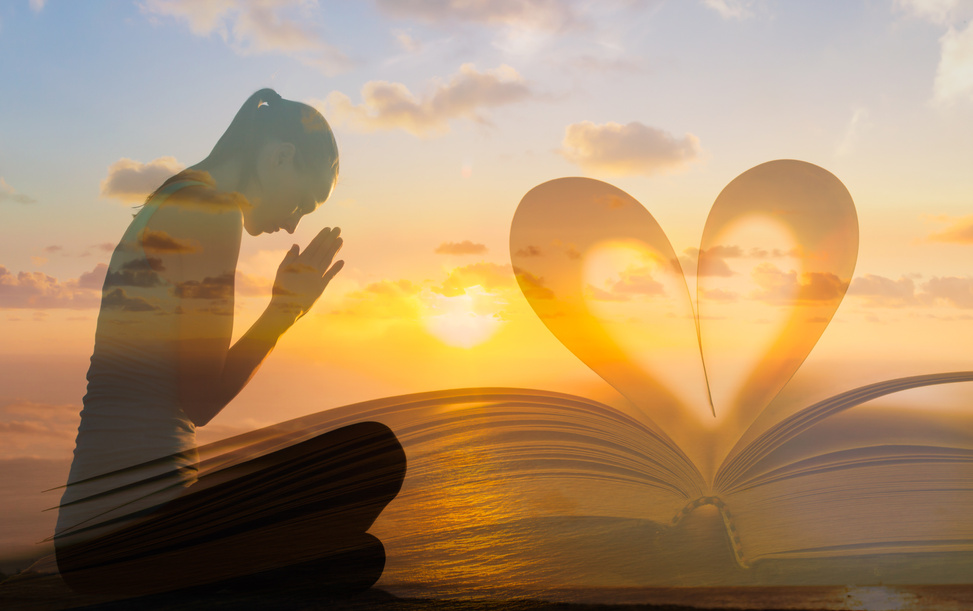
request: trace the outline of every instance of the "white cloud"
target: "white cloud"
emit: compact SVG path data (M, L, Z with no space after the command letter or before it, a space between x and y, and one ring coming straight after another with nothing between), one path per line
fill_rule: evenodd
M318 4L315 0L145 0L140 7L149 14L185 20L193 33L199 36L209 36L215 32L239 55L280 54L289 56L305 65L315 68L328 75L333 75L348 69L352 63L340 50L323 40L306 26Z
M376 4L384 12L394 17L415 19L429 23L470 22L482 24L510 26L521 28L549 30L558 30L577 24L579 19L574 2L563 0L376 0Z
M0 176L0 202L11 202L23 204L31 204L36 202L35 199L25 194L19 193L6 182L2 176Z
M61 282L56 278L40 272L20 272L16 275L0 265L0 309L78 309L97 308L100 302L100 290L107 267L102 264L90 272L82 274L80 278Z
M754 0L703 0L704 4L717 12L725 19L743 19L752 15L751 8Z
M402 31L396 31L394 32L396 40L402 48L404 50L409 53L417 53L421 51L423 47L422 43L406 32Z
M698 138L689 132L679 139L662 130L635 121L624 125L612 122L599 124L588 121L568 125L560 152L567 160L589 170L601 171L613 174L654 174L680 168L697 157L700 151Z
M836 149L836 154L840 156L850 154L856 147L862 131L867 127L869 114L866 108L858 108L853 113L842 139L839 143Z
M898 10L919 18L939 24L945 25L950 21L952 14L958 5L958 0L895 0L894 7Z
M973 100L973 22L969 22L963 30L957 30L952 25L940 39L941 49L941 56L934 83L934 101L941 106L950 104L959 99Z
M30 8L35 12L39 12L43 10L46 4L46 0L30 0L29 3Z
M158 158L148 163L143 163L127 158L123 158L109 166L106 178L101 181L101 195L120 200L127 203L140 203L167 179L185 168L173 157L167 156Z
M482 109L501 106L531 98L532 92L526 81L511 67L503 65L496 69L480 72L471 64L464 64L448 82L440 84L429 94L421 97L414 95L404 84L381 81L371 81L362 86L362 104L354 104L347 95L337 91L330 93L324 104L327 116L337 125L343 124L362 131L401 129L417 135L448 132L450 119L464 118L483 124L489 124L489 120L482 114Z
M895 0L894 8L910 17L927 21L946 28L940 39L940 58L933 85L933 103L940 107L946 107L962 99L973 100L973 20L973 2L956 0Z

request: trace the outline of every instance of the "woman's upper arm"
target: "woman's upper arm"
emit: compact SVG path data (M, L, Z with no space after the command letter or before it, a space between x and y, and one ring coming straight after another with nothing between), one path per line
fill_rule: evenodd
M215 402L220 400L220 381L233 330L234 281L242 228L242 218L238 208L210 205L165 204L156 209L139 238L147 259L152 259L169 286L173 305L173 324L167 325L175 348L178 394L182 408L193 421L199 423Z

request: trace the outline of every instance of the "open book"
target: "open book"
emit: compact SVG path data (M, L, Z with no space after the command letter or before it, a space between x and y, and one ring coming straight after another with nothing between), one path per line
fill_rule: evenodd
M867 403L907 389L973 381L973 371L916 375L872 383L824 397L821 390L781 394L831 320L850 283L857 255L858 223L851 197L840 181L820 167L797 161L774 161L745 172L724 189L712 209L699 250L678 258L653 217L633 198L610 184L571 177L544 183L523 197L511 228L511 256L519 285L536 314L564 345L629 400L615 408L590 399L550 391L496 388L456 389L380 399L321 412L199 448L199 477L354 422L375 420L392 428L407 452L408 471L402 491L371 528L388 550L382 585L418 584L456 593L584 586L967 582L973 573L973 422L967 413L896 411ZM695 308L682 270L688 262L698 281Z
M831 320L850 283L859 247L857 217L852 199L840 181L822 168L800 161L782 160L762 164L738 176L720 193L707 219L700 248L679 259L655 219L634 198L607 183L581 178L554 179L531 190L520 203L511 228L511 257L521 290L541 320L566 347L631 401L631 432L612 432L607 465L624 468L647 489L631 501L632 515L676 525L704 505L717 508L740 568L771 558L819 558L939 552L973 552L973 525L968 508L973 500L973 437L968 416L850 409L889 394L913 388L973 380L973 371L917 375L873 383L809 402L773 402L804 361ZM696 308L691 299L682 266L696 277ZM628 505L606 490L607 504ZM930 578L913 572L915 581Z

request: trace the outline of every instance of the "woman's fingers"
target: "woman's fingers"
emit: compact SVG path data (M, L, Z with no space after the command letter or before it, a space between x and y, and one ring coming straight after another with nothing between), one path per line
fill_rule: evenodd
M334 257L341 247L343 243L342 238L338 237L340 229L336 228L333 230L326 230L321 232L307 247L302 255L303 260L309 265L315 267L322 275L329 267Z
M334 276L343 268L344 262L343 260L339 260L324 274L323 278L324 286L326 287Z
M326 259L334 241L338 239L340 228L325 228L310 242L302 254L308 263L323 269L327 267Z

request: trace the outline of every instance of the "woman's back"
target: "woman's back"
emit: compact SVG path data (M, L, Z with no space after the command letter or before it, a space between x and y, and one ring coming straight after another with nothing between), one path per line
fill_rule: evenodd
M186 289L169 282L161 255L167 251L203 247L199 244L182 243L179 237L151 229L150 220L164 200L177 191L205 183L182 181L169 185L140 210L113 253L105 282L93 353L87 377L88 383L76 444L75 454L56 529L59 535L80 524L84 528L109 520L115 520L167 501L195 480L195 426L181 409L178 397L176 328ZM76 533L86 539L104 529L95 529ZM140 487L131 485L144 480L151 480Z

